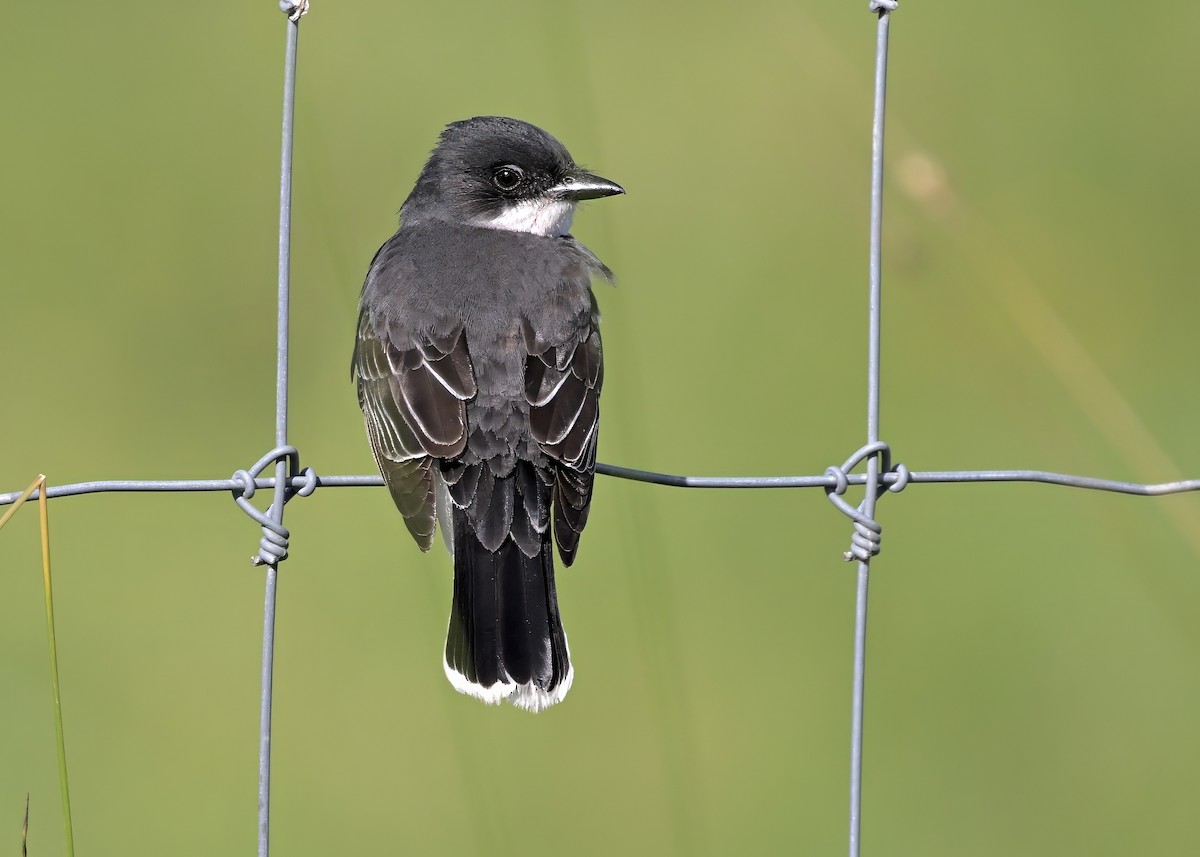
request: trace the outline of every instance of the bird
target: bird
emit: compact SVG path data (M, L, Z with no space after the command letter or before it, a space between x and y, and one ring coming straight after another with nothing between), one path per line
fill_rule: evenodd
M603 357L593 280L613 281L613 272L569 232L579 202L625 193L621 185L581 168L558 139L530 123L501 116L479 116L447 125L400 210L400 228L374 255L362 289L352 371L371 449L389 493L418 547L428 552L439 528L454 561L453 593L444 654L444 671L454 689L493 705L505 701L535 713L563 700L575 674L558 606L554 574L554 545L564 566L572 565L590 511L598 440Z

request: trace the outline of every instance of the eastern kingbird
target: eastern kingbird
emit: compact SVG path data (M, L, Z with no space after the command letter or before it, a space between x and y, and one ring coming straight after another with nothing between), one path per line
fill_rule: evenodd
M359 400L375 460L411 535L423 550L430 549L438 523L454 560L453 596L444 659L445 674L456 689L491 704L504 700L536 712L564 699L574 674L556 600L550 529L564 565L572 564L589 511L595 465L603 368L598 309L589 284L595 275L612 280L611 270L568 233L577 202L623 193L620 185L579 168L561 142L537 127L508 117L478 117L448 125L400 211L400 229L376 253L364 283L353 363Z

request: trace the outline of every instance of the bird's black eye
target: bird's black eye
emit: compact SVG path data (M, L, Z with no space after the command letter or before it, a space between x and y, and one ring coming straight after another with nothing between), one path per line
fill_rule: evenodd
M511 191L517 188L522 182L525 177L522 169L513 165L508 165L497 168L493 174L493 182L501 191Z

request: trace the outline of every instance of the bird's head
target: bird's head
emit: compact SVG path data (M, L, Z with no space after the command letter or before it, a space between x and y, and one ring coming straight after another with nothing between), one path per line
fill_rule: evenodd
M477 117L448 125L400 213L406 223L439 220L544 236L567 235L577 202L623 193L622 186L578 167L564 146L550 134L528 123L504 117Z

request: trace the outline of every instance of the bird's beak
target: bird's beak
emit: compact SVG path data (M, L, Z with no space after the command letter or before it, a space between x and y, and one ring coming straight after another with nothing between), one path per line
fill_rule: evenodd
M581 170L576 170L567 175L550 190L564 200L579 201L605 197L624 193L624 189L616 183L604 178Z

